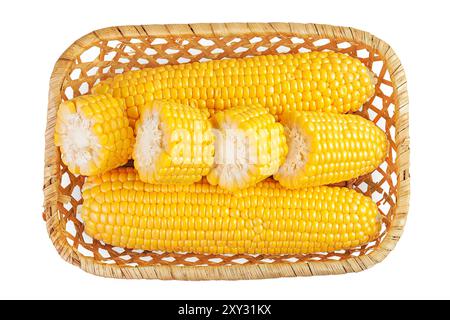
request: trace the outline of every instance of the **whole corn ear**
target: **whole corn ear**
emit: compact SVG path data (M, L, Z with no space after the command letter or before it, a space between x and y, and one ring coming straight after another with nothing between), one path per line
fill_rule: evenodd
M198 181L210 171L214 158L214 137L206 114L194 107L166 101L154 101L142 110L141 118L136 122L136 143L133 150L134 165L137 170L142 181L153 183L192 183Z
M283 186L290 188L309 187L330 184L348 180L373 171L386 157L388 143L385 133L372 122L357 115L350 115L310 112L291 112L283 115L280 121L285 127L289 150L286 160L274 176Z
M125 164L131 156L132 148L134 141L134 134L127 117L124 102L108 95L84 95L62 103L58 109L54 135L55 145L60 147L62 161L73 174L96 175Z
M142 183L133 168L120 168L96 177L89 177L83 190L82 218L85 224L85 232L96 239L115 246L148 250L158 250L170 252L191 252L201 254L242 254L295 254L321 252L327 252L360 246L375 239L379 235L380 229L377 206L371 199L350 189L325 186L298 190L283 189L277 182L269 180L252 187L232 193L203 182L191 185L159 185Z
M360 60L341 53L333 52L312 52L292 54L268 55L237 59L215 60L201 63L197 62L177 65L170 65L136 71L130 71L100 82L93 88L93 92L102 93L111 93L114 97L125 99L128 110L128 115L132 123L139 118L139 108L156 99L166 99L185 104L194 104L201 108L207 108L212 112L237 106L260 105L268 108L273 115L278 115L284 112L296 110L326 111L338 113L344 113L357 110L375 93L374 80L371 73Z
M283 126L275 121L274 117L266 108L256 106L236 107L215 113L211 120L214 129L215 139L215 149L214 166L206 179L213 185L217 185L230 191L251 186L274 174L283 162L287 153L287 146Z

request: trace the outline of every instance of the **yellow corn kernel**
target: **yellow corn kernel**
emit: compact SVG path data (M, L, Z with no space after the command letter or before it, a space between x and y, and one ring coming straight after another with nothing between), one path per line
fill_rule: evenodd
M125 108L122 102L108 94L94 95L96 94L77 97L69 101L61 103L57 115L54 138L56 146L60 147L62 161L72 173L89 176L103 173L126 163L131 155L134 140L133 131L129 124Z
M377 205L369 198L351 189L325 186L293 190L285 189L275 182L269 179L254 186L234 192L229 192L203 181L192 185L178 184L168 185L144 184L144 203L138 201L138 193L128 194L126 200L119 202L114 200L119 190L110 190L112 181L119 181L123 188L142 184L133 168L118 168L104 175L88 178L83 188L82 218L85 224L85 231L94 238L115 246L147 250L158 250L172 252L191 252L199 254L304 254L347 249L373 241L380 233L381 225L379 219ZM142 208L144 214L139 214L138 208Z
M385 159L388 145L386 134L372 122L357 115L349 115L309 112L290 112L282 115L280 121L285 127L289 152L285 161L274 176L283 186L290 188L309 187L330 184L348 180L371 172Z
M214 137L211 131L211 123L207 120L207 115L194 107L167 101L154 101L148 106L141 108L142 112L141 117L136 124L136 143L133 150L134 165L137 170L142 181L152 183L190 183L197 182L210 171L214 157Z
M275 118L264 107L252 106L250 107L235 107L216 113L211 120L214 129L215 139L215 147L214 166L206 179L213 185L217 185L230 191L251 186L272 175L276 172L284 160L287 153L287 146L283 126L279 123L275 122Z
M257 104L268 108L275 117L286 111L324 111L343 113L356 110L375 93L374 77L361 61L342 53L332 52L311 52L294 54L268 55L237 59L216 60L200 63L196 62L177 65L170 65L130 72L102 81L93 88L93 92L102 93L111 93L115 98L127 98L128 114L132 123L139 118L139 108L157 99L171 100L179 103L195 105L202 108L208 107L212 115L216 111L244 105ZM141 84L141 93L134 89Z

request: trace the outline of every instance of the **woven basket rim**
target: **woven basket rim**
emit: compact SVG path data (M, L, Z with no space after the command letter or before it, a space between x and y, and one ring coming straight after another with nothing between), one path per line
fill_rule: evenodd
M194 24L143 25L108 27L91 32L77 40L65 50L55 64L50 81L46 134L44 180L44 217L50 239L61 257L66 261L92 274L106 277L136 279L221 280L232 280L340 274L363 271L384 260L395 247L402 234L408 213L410 188L409 173L409 124L408 97L405 73L400 61L393 50L386 42L367 32L349 27L307 23L202 23ZM325 261L261 264L251 264L224 266L175 266L161 265L138 267L132 267L102 264L89 257L78 254L66 240L63 233L64 229L56 205L65 196L58 193L57 166L58 153L53 138L53 134L57 108L61 98L60 92L66 72L79 54L97 42L124 38L150 36L164 37L189 36L217 37L245 35L249 34L262 35L316 36L362 43L375 49L384 56L394 87L397 91L396 112L396 134L398 177L398 192L396 208L391 226L380 244L371 252L362 256L357 256L338 261Z

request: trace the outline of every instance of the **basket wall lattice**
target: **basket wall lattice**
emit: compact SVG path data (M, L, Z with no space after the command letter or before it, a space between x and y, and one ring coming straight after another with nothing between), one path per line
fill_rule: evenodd
M249 279L338 274L362 271L382 261L395 246L401 235L407 216L409 201L409 169L408 100L405 75L402 65L392 49L388 44L369 33L351 28L312 24L280 23L232 23L228 24L154 25L113 27L95 31L79 39L67 49L56 63L51 77L50 86L46 135L44 193L44 217L50 238L62 258L90 273L106 277L127 278L149 278L195 280L218 279ZM140 251L113 247L92 239L83 233L83 227L78 210L82 203L80 192L84 178L71 174L61 162L59 152L53 140L56 112L61 101L87 93L96 82L124 71L161 65L269 54L303 52L312 50L331 50L343 52L358 58L378 76L375 95L358 113L374 122L386 132L390 143L388 158L373 173L342 184L367 195L377 202L383 223L382 233L376 241L356 249L327 253L299 255L199 255L188 253L175 253Z

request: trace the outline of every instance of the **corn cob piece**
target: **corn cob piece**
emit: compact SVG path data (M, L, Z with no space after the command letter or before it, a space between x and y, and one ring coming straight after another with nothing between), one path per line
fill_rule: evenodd
M343 113L359 109L374 93L374 79L371 73L362 62L345 54L334 52L311 52L305 53L258 56L249 58L218 60L201 63L197 62L177 65L170 65L127 72L101 82L93 88L93 92L102 93L111 93L114 97L125 99L131 124L138 119L140 108L155 99L164 99L186 104L194 104L201 108L209 108L211 114L218 110L239 106L258 105L269 108L270 112L276 116L287 111L299 110L324 111Z
M134 134L127 117L125 107L122 101L114 98L110 95L84 95L61 103L57 114L54 138L56 146L60 147L62 161L73 174L96 175L117 167L126 163L130 157L134 140Z
M155 101L143 109L141 118L136 122L136 143L133 150L134 165L137 170L142 181L152 183L192 183L198 181L210 171L214 158L214 137L206 114L194 107L166 101Z
M280 121L285 126L288 146L289 151L285 161L274 177L282 185L289 188L309 187L335 183L352 179L372 171L385 159L388 145L385 133L372 122L357 115L350 115L310 112L291 112L283 115Z
M232 193L203 181L192 185L173 184L169 185L146 184L139 180L136 172L131 168L119 168L96 177L89 177L83 189L82 218L85 224L85 232L96 239L115 246L147 250L158 250L172 252L191 252L201 254L242 254L295 254L321 252L327 252L360 246L375 239L379 235L380 227L377 205L369 198L351 189L325 186L295 190L285 189L272 180L267 180L255 186Z
M276 172L284 160L287 153L287 146L283 126L275 121L274 116L265 108L257 106L237 107L215 113L211 120L214 129L215 139L215 150L214 165L206 179L213 185L217 185L230 191L251 186L272 175Z

